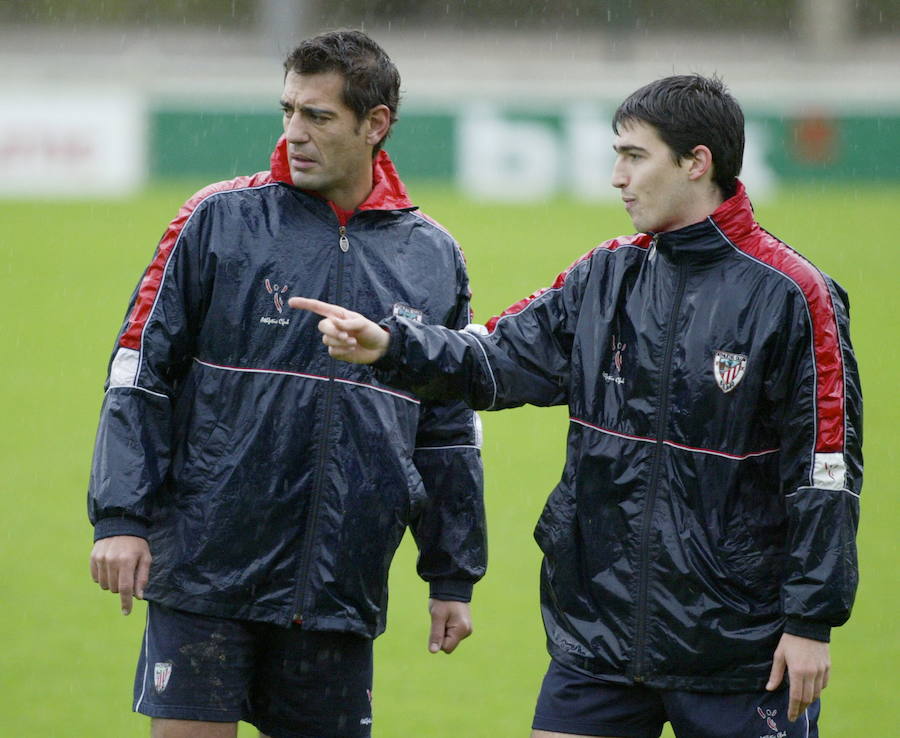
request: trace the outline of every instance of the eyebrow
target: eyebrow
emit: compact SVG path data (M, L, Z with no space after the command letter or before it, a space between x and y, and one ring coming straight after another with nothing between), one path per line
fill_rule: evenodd
M323 116L334 116L334 110L307 105L302 105L297 108L289 101L281 98L280 105L282 109L298 110L302 113Z
M648 150L642 147L633 145L618 145L614 144L612 147L615 152L620 154L637 153L648 153Z

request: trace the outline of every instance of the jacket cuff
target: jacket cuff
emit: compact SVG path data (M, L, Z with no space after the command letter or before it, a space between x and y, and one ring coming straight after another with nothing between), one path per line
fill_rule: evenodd
M448 601L470 602L472 595L474 582L465 580L436 580L429 582L430 598L439 600Z
M389 341L386 353L371 365L374 370L384 372L390 372L398 367L400 358L400 341L398 338L396 329L392 329L393 318L387 318L379 323L380 327L388 332L389 336Z
M119 516L99 519L94 526L94 541L110 537L123 535L132 536L149 539L149 529L147 525L139 520L129 517Z
M783 632L793 635L827 643L830 639L831 626L825 623L815 621L805 620L799 618L789 617L786 622Z

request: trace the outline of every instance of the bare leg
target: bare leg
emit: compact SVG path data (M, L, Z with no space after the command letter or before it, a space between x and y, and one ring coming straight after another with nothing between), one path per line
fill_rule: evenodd
M235 738L237 734L237 723L210 722L200 721L153 718L151 722L151 738Z

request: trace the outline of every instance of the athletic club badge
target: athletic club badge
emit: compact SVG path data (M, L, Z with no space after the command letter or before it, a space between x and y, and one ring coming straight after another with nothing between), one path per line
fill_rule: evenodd
M159 694L165 691L172 673L173 666L171 662L156 662L154 669L154 685L156 693Z
M717 384L722 391L726 393L734 389L744 376L747 362L747 356L718 350L715 353L713 365L714 373Z
M761 707L757 707L757 711L760 717L765 720L769 729L778 733L778 728L776 723L773 717L777 714L777 710L771 709L766 709L764 712Z
M284 305L282 295L287 292L289 288L288 285L283 285L273 284L267 277L265 280L265 285L267 292L273 296L273 301L278 313L282 313Z

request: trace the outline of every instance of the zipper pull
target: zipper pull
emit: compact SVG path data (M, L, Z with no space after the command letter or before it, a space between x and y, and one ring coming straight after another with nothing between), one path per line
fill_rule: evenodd
M659 238L659 234L655 234L652 239L649 251L648 260L651 262L653 262L656 256L657 244Z
M339 243L340 250L345 253L349 250L349 241L346 235L346 226L339 226L339 232L340 236Z

